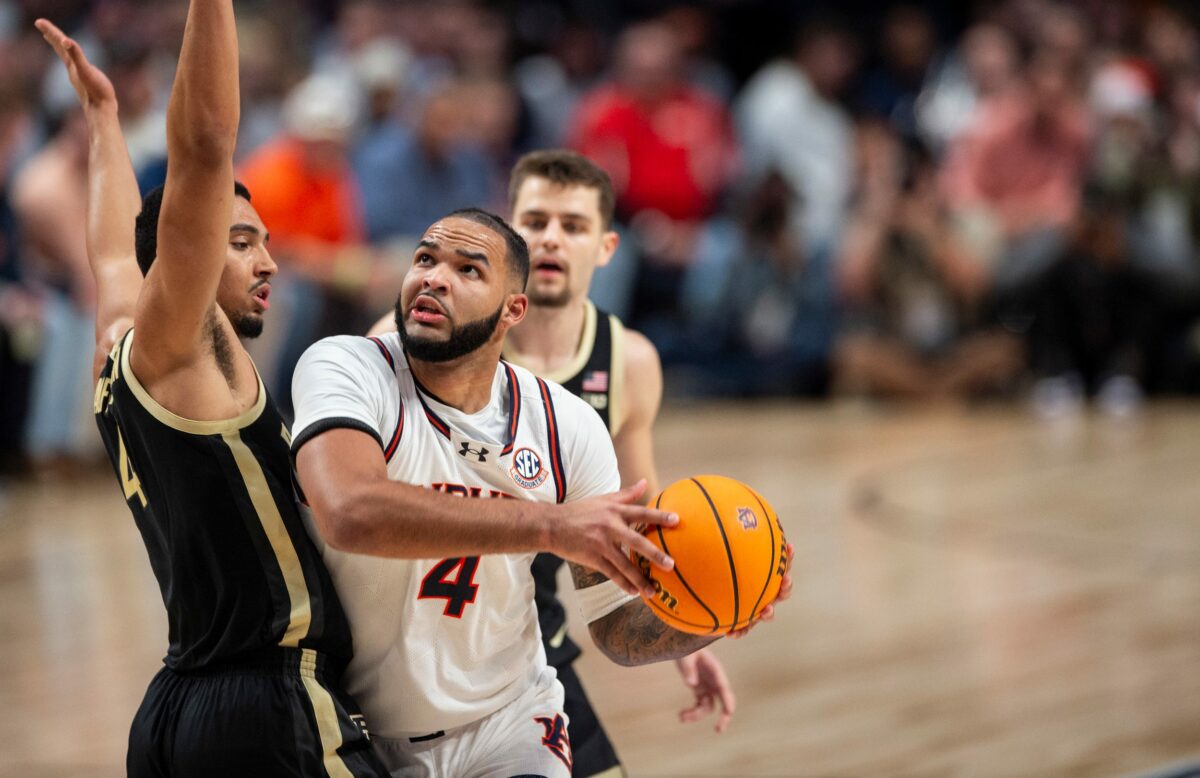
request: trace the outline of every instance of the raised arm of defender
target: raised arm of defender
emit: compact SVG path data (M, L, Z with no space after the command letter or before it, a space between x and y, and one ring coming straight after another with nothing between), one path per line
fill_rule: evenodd
M194 362L209 346L205 339L205 326L211 314L224 266L234 194L233 156L239 119L238 56L233 10L231 0L192 0L167 115L168 169L158 227L158 257L146 278L136 315L139 345L132 353L135 369L144 384Z
M63 62L80 102L89 129L87 252L90 266L97 285L96 350L93 379L97 376L115 340L131 326L142 279L135 260L134 223L140 208L139 192L118 119L118 104L112 84L103 72L89 62L79 45L48 20L39 19L35 25Z

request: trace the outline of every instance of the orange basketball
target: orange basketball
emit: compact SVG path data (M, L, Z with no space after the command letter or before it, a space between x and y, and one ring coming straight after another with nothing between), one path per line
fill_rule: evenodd
M786 568L786 540L776 512L755 490L737 480L715 475L702 475L676 482L665 489L654 501L654 508L677 513L681 519L675 528L648 527L645 536L674 559L676 565L670 573L653 566L639 554L631 551L631 558L651 581L657 595L643 598L661 620L681 631L696 634L724 634L747 626L777 596Z

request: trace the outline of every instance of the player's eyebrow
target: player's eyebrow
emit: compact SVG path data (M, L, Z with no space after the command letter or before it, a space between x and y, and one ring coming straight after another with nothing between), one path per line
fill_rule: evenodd
M247 223L237 223L230 227L230 233L245 233L254 236L263 235L263 243L268 242L270 238L269 232L264 234L254 225Z
M490 266L490 262L487 256L480 252L474 252L462 248L458 248L454 251L459 255L464 257ZM436 251L441 249L440 244L428 239L423 239L417 243L418 248L423 247Z
M587 214L571 212L560 213L561 218L567 220L577 220L586 222L590 222L591 218ZM529 216L541 218L547 218L551 215L549 212L539 209L529 209L521 212L520 216L525 217Z

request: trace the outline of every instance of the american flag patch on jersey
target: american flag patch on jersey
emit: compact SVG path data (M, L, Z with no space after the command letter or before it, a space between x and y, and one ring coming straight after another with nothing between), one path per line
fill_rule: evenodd
M582 383L582 391L587 392L607 392L609 383L608 371L593 371L584 376Z

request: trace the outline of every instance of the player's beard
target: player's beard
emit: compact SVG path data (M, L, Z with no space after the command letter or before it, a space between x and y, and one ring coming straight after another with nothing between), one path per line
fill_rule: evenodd
M495 332L504 309L503 303L492 315L458 326L454 326L446 340L441 340L410 334L405 325L405 317L400 299L398 297L395 310L395 319L399 335L406 354L420 361L434 363L448 362L467 355L477 350L489 341Z
M264 321L261 315L244 313L230 316L230 320L233 327L239 338L250 339L257 338L262 334L264 327Z
M567 306L572 298L572 293L569 286L565 285L558 292L552 293L546 293L540 292L535 288L530 288L527 294L531 305L540 307L555 308L561 308Z
M530 305L549 308L561 308L568 305L572 297L569 272L565 266L562 271L562 287L557 291L540 291L536 283L528 283L526 292Z

